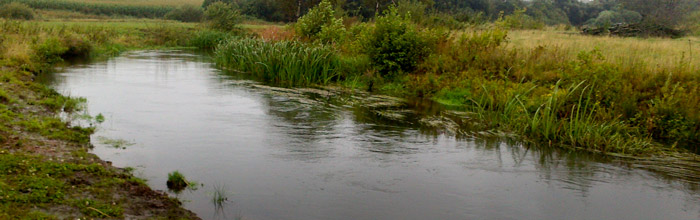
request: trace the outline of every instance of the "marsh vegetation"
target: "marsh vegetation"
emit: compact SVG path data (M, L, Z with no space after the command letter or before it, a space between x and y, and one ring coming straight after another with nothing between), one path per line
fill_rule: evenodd
M478 121L471 129L504 133L533 146L546 146L639 159L659 158L696 163L700 144L700 54L700 22L699 2L692 0L674 1L659 7L664 1L655 0L579 1L453 1L449 0L423 1L414 0L386 1L177 0L116 1L112 0L0 0L0 152L2 171L0 217L24 216L44 218L55 204L94 218L117 218L139 212L125 200L126 190L107 191L128 185L155 199L167 201L167 210L158 213L185 213L177 203L143 189L145 182L86 154L95 125L81 127L58 116L62 114L83 114L83 99L64 96L34 80L39 75L49 73L69 60L77 58L103 59L136 49L204 49L210 51L217 66L231 75L244 75L279 87L341 87L348 93L368 93L436 102L452 110L469 112L469 118ZM682 36L658 35L643 31L618 37L606 29L619 24L666 28ZM70 177L75 174L86 176L87 181L97 181L105 189L96 189ZM586 27L599 28L601 36L581 35L580 30ZM122 147L130 143L108 139L104 144ZM213 202L226 198L225 194L214 194ZM105 121L104 116L87 117L93 121ZM81 190L91 193L88 197L77 194ZM381 111L385 115L397 115L390 111Z

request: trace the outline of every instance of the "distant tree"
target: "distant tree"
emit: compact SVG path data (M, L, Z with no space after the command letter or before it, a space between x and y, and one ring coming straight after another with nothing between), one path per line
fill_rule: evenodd
M206 8L211 4L217 2L221 2L226 3L232 5L236 5L240 2L237 0L204 0L202 4L202 8Z
M570 24L569 19L564 11L551 1L547 0L535 0L530 3L527 12L527 14L536 19L543 21L548 25L561 24Z
M698 4L696 0L619 0L619 1L625 9L636 11L642 15L642 22L657 24L667 26L675 26L689 13L693 6Z
M15 19L30 20L34 19L35 15L34 11L30 7L25 4L20 3L16 2L13 2L8 4L0 5L0 18Z
M198 22L202 20L203 14L204 13L202 8L198 6L188 5L183 5L165 14L165 19L176 20L186 22Z
M240 23L241 17L239 11L229 4L222 2L214 2L207 7L204 14L206 20L208 24L211 28L220 30L229 31L235 30L239 27L236 26Z
M620 9L615 10L607 10L600 13L593 23L596 26L601 27L619 23L637 23L641 21L642 17L638 12L628 10Z

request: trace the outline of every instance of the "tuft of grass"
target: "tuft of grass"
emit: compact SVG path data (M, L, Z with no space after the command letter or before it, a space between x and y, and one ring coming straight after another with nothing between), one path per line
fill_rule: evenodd
M175 171L168 174L168 179L166 183L168 188L176 192L182 191L184 189L191 184L186 180L185 176L178 171Z
M228 200L229 195L226 189L225 185L215 185L214 188L211 201L214 205L217 210L221 210Z
M78 207L81 213L86 215L86 216L98 218L123 218L123 209L117 206L112 205L89 199L80 199L72 202L74 206Z

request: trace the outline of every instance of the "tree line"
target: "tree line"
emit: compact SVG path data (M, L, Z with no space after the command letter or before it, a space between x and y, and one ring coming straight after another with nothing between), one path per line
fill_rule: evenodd
M393 4L403 1L422 9L426 13L451 15L455 20L462 22L483 22L496 20L501 16L511 14L520 10L524 10L526 15L549 25L562 24L575 26L590 25L602 25L609 23L653 22L658 24L671 25L676 25L700 5L698 0L593 0L589 1L569 0L533 0L529 1L521 0L331 0L332 4L339 16L355 17L364 20L372 19ZM284 22L293 22L305 14L322 0L205 0L203 4L205 8L211 3L220 1L234 5L244 14L269 21Z

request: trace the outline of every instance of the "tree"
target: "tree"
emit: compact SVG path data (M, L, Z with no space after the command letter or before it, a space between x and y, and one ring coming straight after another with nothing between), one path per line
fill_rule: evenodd
M626 9L638 12L642 15L642 22L661 25L671 27L677 25L690 11L697 2L696 0L619 0L623 7Z
M214 2L207 7L204 14L208 24L211 28L220 30L229 31L236 30L241 17L239 12L232 5L222 2Z

